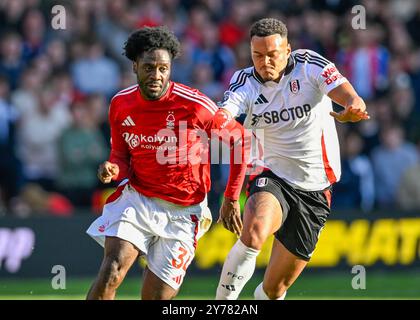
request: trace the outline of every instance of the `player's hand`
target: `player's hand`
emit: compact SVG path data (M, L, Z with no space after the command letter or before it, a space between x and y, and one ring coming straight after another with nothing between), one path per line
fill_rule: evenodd
M102 183L110 183L113 179L114 178L118 177L119 173L119 166L116 164L112 163L108 161L106 161L100 165L98 169L98 173L97 175L99 179Z
M239 237L241 234L243 225L242 224L241 214L240 209L240 205L238 200L233 200L225 197L223 200L222 205L219 212L219 218L217 223L222 222L223 226L228 230L234 233Z
M359 100L356 100L354 104L352 104L348 105L345 109L338 113L334 112L335 111L330 112L330 115L334 117L337 121L342 122L357 122L362 120L366 120L370 119L370 117L366 110L366 107L362 99Z

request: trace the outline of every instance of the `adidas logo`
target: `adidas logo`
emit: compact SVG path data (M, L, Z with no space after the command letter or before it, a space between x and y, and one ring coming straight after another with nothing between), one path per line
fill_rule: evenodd
M135 124L133 120L132 120L130 116L129 116L123 121L122 126L135 126Z
M268 103L268 101L261 93L258 98L254 103L256 105L261 104Z
M235 286L233 285L228 285L222 284L221 286L225 288L230 291L236 291L235 288Z

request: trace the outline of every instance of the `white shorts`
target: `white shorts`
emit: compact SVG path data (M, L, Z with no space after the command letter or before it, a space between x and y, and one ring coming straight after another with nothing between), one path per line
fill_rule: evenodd
M176 290L180 287L188 267L194 257L197 241L210 227L212 220L211 212L207 206L207 198L200 204L189 206L178 205L156 198L149 198L139 193L127 183L122 186L123 190L118 198L104 206L102 216L95 220L88 229L87 233L104 247L106 236L116 237L130 242L146 255L148 267L152 272L166 283Z

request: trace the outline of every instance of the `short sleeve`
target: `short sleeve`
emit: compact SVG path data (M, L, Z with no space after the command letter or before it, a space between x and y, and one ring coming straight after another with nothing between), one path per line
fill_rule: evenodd
M220 103L220 107L228 111L233 117L237 117L244 113L246 113L248 108L248 100L249 90L247 90L246 82L249 75L244 70L236 71L232 77L230 83L229 88L224 94L223 100Z
M217 105L209 98L205 95L197 90L195 94L198 98L194 104L196 108L196 114L198 119L201 124L202 128L206 131L209 136L211 128L212 130L213 119L218 109Z
M344 83L348 81L338 70L334 63L315 52L310 50L302 50L302 52L296 53L295 58L296 59L301 62L305 62L306 67L309 78L316 88L317 87L324 94L326 95L332 90Z
M110 104L109 108L108 117L110 127L111 135L111 151L119 156L123 157L127 157L129 155L129 151L127 145L119 131L118 122L117 108L116 103L114 98Z

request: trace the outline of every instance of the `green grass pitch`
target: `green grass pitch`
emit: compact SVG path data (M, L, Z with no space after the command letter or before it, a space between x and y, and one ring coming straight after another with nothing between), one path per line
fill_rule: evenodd
M286 299L294 300L299 299L420 299L420 272L388 272L368 271L366 275L366 289L354 290L351 285L353 274L341 272L327 273L312 273L307 269L289 290ZM54 290L51 285L51 279L0 279L0 300L13 300L17 299L42 300L50 299L59 300L77 300L84 299L87 291L94 278L67 278L66 283L66 289ZM213 300L218 280L218 276L187 276L176 300ZM137 277L130 277L126 279L119 289L116 298L126 300L139 299L140 294L141 276ZM247 284L239 299L253 299L253 290L262 280L262 274L256 274Z

